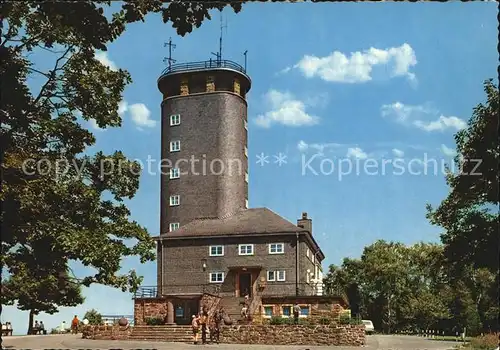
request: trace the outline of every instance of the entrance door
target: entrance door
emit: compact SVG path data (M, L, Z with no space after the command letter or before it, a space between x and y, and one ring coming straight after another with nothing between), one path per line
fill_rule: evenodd
M240 296L242 297L246 295L247 293L251 298L252 294L252 285L251 274L249 273L240 273L239 276L239 282Z
M178 300L174 305L175 317L174 322L178 325L187 325L191 324L191 315L195 315L199 312L198 308L198 304L199 304L197 300Z

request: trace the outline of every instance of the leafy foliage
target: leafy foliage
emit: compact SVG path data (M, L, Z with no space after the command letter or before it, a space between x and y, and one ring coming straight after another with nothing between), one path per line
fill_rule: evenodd
M441 277L441 270L439 266L440 256L440 247L436 245L419 243L412 246L405 246L399 243L390 243L383 241L378 241L365 248L360 259L344 259L343 265L339 267L332 265L324 281L327 293L339 286L346 291L351 307L353 319L363 318L372 320L376 329L388 331L394 331L409 328L419 328L424 329L439 320L448 318L446 306L434 299L434 292L442 286Z
M92 309L86 312L83 319L85 320L86 319L88 320L90 325L100 325L103 323L102 319L102 315L96 310L94 309Z
M129 218L130 213L123 200L133 198L139 186L140 166L118 151L108 156L100 152L92 156L82 153L95 143L95 136L80 123L91 119L101 128L122 126L118 108L125 86L131 82L130 74L122 69L114 70L95 59L96 50L106 51L106 45L119 37L125 30L127 24L145 20L147 13L162 13L164 22L168 22L183 36L209 18L209 10L226 7L221 3L194 3L175 1L167 3L155 0L123 1L120 11L112 14L112 1L92 1L64 2L42 1L4 2L0 4L0 77L1 86L0 115L1 120L0 153L2 185L0 196L2 207L2 241L0 261L5 278L2 282L2 304L18 302L19 308L30 311L30 325L34 314L57 312L57 306L71 306L82 303L79 287L99 283L134 292L142 279L133 271L119 275L121 258L139 255L141 262L154 260L154 243L145 228ZM97 272L78 279L70 275L69 261L77 261ZM53 64L48 68L41 66L34 58L40 55ZM237 13L241 8L241 2L230 5Z
M146 324L149 325L163 325L164 323L164 319L160 317L150 317L146 318Z
M498 304L498 286L499 282L498 261L498 225L500 217L498 212L499 198L499 171L500 151L498 129L500 101L498 88L494 85L492 80L484 81L484 89L486 96L486 104L480 103L474 109L467 128L456 133L457 155L454 162L462 164L462 171L458 173L448 172L446 180L450 188L450 193L435 210L428 204L428 217L431 223L445 228L441 238L444 245L445 264L450 271L450 282L456 295L460 287L462 295L457 296L458 301L454 303L454 313L461 322L476 330L483 328L488 329L498 327L496 320L499 311Z

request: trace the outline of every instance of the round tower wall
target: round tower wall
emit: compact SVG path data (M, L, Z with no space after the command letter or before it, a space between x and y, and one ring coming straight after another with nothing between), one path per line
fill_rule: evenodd
M193 93L168 97L162 102L162 157L164 166L161 178L161 233L169 232L169 223L179 223L181 226L195 219L209 217L221 217L245 207L248 196L248 186L245 175L248 171L248 161L246 153L247 137L246 123L247 119L247 104L244 98L233 92L215 90L214 92ZM180 178L170 179L169 167L180 169ZM180 205L170 206L170 195L180 195ZM180 141L180 150L175 152L170 151L171 141ZM180 125L171 126L171 115L180 115Z

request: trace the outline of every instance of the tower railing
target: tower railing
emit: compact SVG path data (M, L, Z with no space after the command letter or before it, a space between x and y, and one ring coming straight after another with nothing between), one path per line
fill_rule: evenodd
M227 68L235 70L240 72L246 75L246 69L242 66L234 61L228 60L215 60L211 59L206 61L192 62L174 64L168 67L162 72L161 76L177 72L199 70L215 68Z

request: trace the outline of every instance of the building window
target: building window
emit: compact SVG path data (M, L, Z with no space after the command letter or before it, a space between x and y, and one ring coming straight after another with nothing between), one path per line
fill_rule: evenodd
M223 256L224 254L224 247L221 245L217 245L219 246L210 246L209 249L209 255L212 256Z
M170 179L176 179L180 177L180 169L178 168L171 168L170 171Z
M244 126L247 131L248 129L248 124L246 120L244 120Z
M249 203L247 198L245 201L245 208L248 209L249 207Z
M263 316L267 318L271 318L273 315L273 306L265 306L263 307L264 311L264 315Z
M183 307L179 306L178 305L175 312L175 316L178 318L184 318L184 311Z
M306 248L306 255L309 259L310 253L310 252L309 248Z
M276 280L276 276L275 271L267 271L267 281L268 281L272 282Z
M248 157L248 151L247 147L245 147L244 152L246 157Z
M180 195L174 195L170 196L170 206L176 206L180 205Z
M282 306L282 316L285 317L290 317L292 314L292 306Z
M178 114L174 114L176 115L170 115L170 126L173 126L180 125L180 115Z
M249 176L247 172L245 174L245 182L248 183L249 181Z
M170 223L169 226L169 231L171 232L178 229L180 225L179 223Z
M269 254L283 254L284 252L284 243L273 243L269 244Z
M180 141L178 140L174 141L171 141L170 144L170 152L175 152L180 151Z
M267 281L272 282L277 281L282 282L286 280L286 274L284 270L279 270L277 271L267 271Z
M277 281L285 281L286 274L284 270L279 270L281 271L276 271L277 279Z
M222 283L224 280L224 272L214 272L210 273L210 283Z
M305 305L301 305L300 308L301 308L300 315L298 316L302 317L306 317L309 316L310 310L309 311L309 306Z
M254 245L252 244L242 244L244 245L239 245L239 255L253 255L254 251Z

